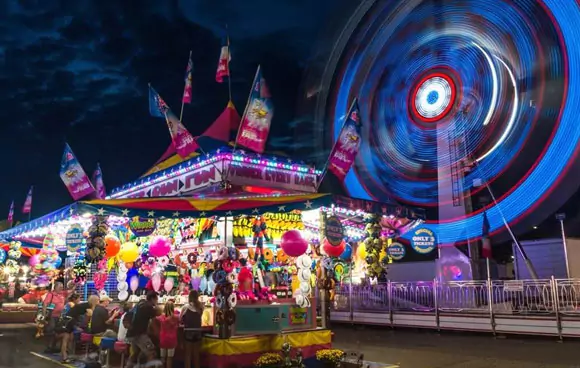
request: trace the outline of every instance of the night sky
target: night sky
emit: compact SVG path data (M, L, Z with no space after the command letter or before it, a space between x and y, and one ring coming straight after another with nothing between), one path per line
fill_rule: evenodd
M260 63L273 95L276 110L268 150L291 149L294 113L300 80L318 34L330 9L331 0L257 0L249 1L229 0L113 1L63 0L7 0L0 4L0 150L3 160L0 188L0 212L7 212L11 201L16 200L16 218L21 218L20 210L30 185L34 185L33 217L38 217L72 201L58 175L64 143L68 142L89 175L100 161L107 189L131 182L150 168L170 144L170 138L165 121L148 115L147 83L151 83L174 111L179 112L185 69L189 50L193 50L193 103L185 106L184 123L193 135L199 135L225 108L228 99L227 84L216 84L215 75L221 44L225 38L227 23L231 41L233 100L241 115L256 68Z
M153 165L171 143L165 121L150 116L148 112L147 85L149 81L173 109L179 112L188 53L193 50L193 103L185 106L184 123L194 136L203 132L226 106L228 97L227 83L219 84L214 81L220 48L225 39L227 23L231 41L233 101L242 115L256 67L261 64L274 99L275 112L267 150L291 152L296 148L316 156L327 154L319 147L306 147L293 135L298 124L310 124L295 113L305 68L323 43L322 35L332 28L337 31L349 12L356 2L323 0L254 0L250 1L230 0L105 1L75 0L9 0L0 2L0 150L3 160L0 188L0 218L5 218L11 201L16 200L16 220L23 220L20 210L30 185L34 185L33 217L39 217L72 201L58 174L64 143L68 142L89 175L100 161L108 190L136 179ZM530 237L558 236L558 224L550 214L549 219L531 231ZM568 213L570 231L580 234L580 219L576 205L580 200L578 193L564 210Z

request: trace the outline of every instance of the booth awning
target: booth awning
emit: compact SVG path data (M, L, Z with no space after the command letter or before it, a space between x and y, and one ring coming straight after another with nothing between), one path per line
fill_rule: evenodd
M80 216L85 217L94 215L105 216L160 218L200 217L250 215L257 215L269 212L281 213L296 210L304 211L334 205L349 209L415 219L424 219L423 211L416 209L411 209L401 206L340 197L323 193L288 195L284 194L276 195L257 195L251 196L245 195L222 197L180 197L95 200L77 202L42 217L20 225L0 233L0 239L9 239L33 230L50 225L74 216Z

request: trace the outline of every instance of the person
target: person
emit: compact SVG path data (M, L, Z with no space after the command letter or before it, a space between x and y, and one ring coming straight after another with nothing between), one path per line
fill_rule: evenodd
M119 311L120 310L116 309L110 314L107 308L112 300L106 295L101 295L99 299L99 304L94 308L92 316L90 323L90 330L93 335L97 335L105 337L116 337L117 334L112 329L114 321L119 315Z
M121 313L123 313L120 319L121 323L119 323L118 333L117 336L117 340L122 342L126 342L126 339L127 329L122 321L123 321L127 314L132 308L131 309L131 304L127 302L124 302L121 307L123 312Z
M72 294L73 290L64 291L64 286L62 282L55 282L53 290L44 297L42 314L46 323L45 330L48 337L48 344L45 353L54 353L59 351L56 347L57 341L57 337L54 330L57 322L59 319L64 309L67 298Z
M72 300L78 302L73 306L71 307L60 322L55 331L60 334L61 341L61 356L63 364L68 364L71 362L68 356L68 347L73 338L73 334L79 323L82 316L86 315L90 317L94 308L99 304L99 298L94 295L89 297L88 301L83 303L78 303L80 297L76 297Z
M195 290L191 290L188 297L188 304L184 305L180 314L180 319L184 327L185 353L185 368L191 368L191 362L193 358L195 368L200 368L201 338L201 323L203 311L203 305L199 299L199 293Z
M166 368L172 368L173 364L173 359L178 342L177 335L179 324L179 319L175 314L175 308L173 302L166 302L164 309L164 314L158 317L157 318L160 324L159 344L160 350L160 357L165 363Z
M156 360L156 348L147 333L150 321L160 315L161 312L157 305L158 303L158 293L152 290L147 292L146 300L137 304L132 313L128 313L122 323L131 318L128 328L127 334L127 338L131 345L131 356L126 368L132 368L137 362L137 360L141 353L145 355L148 366L161 365L161 361Z

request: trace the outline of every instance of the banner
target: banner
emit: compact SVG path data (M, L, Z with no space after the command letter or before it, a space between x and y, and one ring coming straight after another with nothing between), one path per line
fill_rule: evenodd
M225 46L221 46L220 56L218 62L218 66L216 72L216 82L222 83L224 77L230 77L229 64L230 60L231 62L231 57L229 47L229 37Z
M184 103L190 104L192 100L192 81L193 63L191 57L191 50L190 53L188 62L185 75L185 83L183 95L182 99L182 103L186 104Z
M103 180L102 172L100 166L100 164L97 164L97 168L95 170L93 174L93 182L96 192L97 198L100 199L105 199L106 197L106 191Z
M8 227L11 228L13 224L14 216L14 201L12 201L10 206L7 221Z
M28 193L23 206L22 211L23 214L31 214L32 200L33 187L31 186Z
M269 133L271 121L273 116L274 110L269 91L261 72L260 67L258 67L246 109L243 116L238 133L237 140L237 144L258 153L263 153Z
M69 145L67 143L62 157L60 168L60 177L75 201L95 192L95 190L89 178L78 161Z
M199 146L191 134L180 121L178 117L174 114L166 103L156 91L149 85L149 106L150 114L155 117L164 117L168 126L174 147L179 156L185 158L196 151L199 147Z
M84 239L83 232L83 228L78 224L73 224L68 230L65 236L65 241L66 249L70 252L75 253L79 251L83 243Z
M358 101L355 99L346 117L344 125L330 154L328 162L328 170L332 172L335 176L341 180L343 180L353 165L361 144L361 123L359 113Z
M131 219L129 223L129 227L132 233L137 237L143 237L151 235L156 230L157 224L156 220L152 218L143 218L138 216Z

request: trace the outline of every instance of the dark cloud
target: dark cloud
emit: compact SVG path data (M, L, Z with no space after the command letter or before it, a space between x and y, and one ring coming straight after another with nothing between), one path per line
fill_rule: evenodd
M107 186L112 187L131 181L148 169L164 151L169 143L169 137L164 121L148 116L147 83L151 83L174 109L178 111L183 85L183 75L189 49L193 51L194 67L194 102L185 108L184 122L193 134L199 134L216 118L227 103L227 86L215 83L215 70L225 24L228 24L232 46L233 100L241 114L257 64L261 64L275 99L276 111L271 147L280 150L296 144L291 133L296 125L293 114L304 62L308 56L317 32L330 8L331 0L254 0L250 1L222 0L119 1L59 0L7 0L0 3L0 153L3 161L0 185L0 219L14 198L20 206L30 185L35 184L34 215L40 215L71 201L57 174L64 142L68 141L87 171L92 171L97 162L101 162Z

